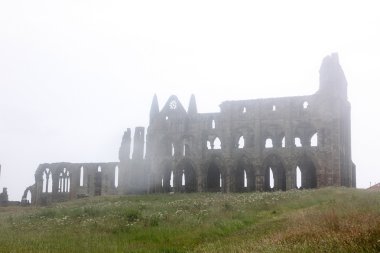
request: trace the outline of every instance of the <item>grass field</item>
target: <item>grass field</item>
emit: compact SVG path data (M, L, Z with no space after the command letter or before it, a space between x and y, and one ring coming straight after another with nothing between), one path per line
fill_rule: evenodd
M324 188L326 189L265 193L222 194L218 193L175 194L171 195L158 194L141 196L114 196L91 198L57 204L47 207L0 207L0 252L160 252L164 253L179 252L380 252L380 193L361 190L338 188Z

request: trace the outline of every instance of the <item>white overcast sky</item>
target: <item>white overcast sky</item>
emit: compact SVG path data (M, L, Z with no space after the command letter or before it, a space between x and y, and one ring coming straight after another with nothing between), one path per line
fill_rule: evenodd
M337 51L349 85L349 99L352 105L352 145L353 159L357 166L357 187L368 187L370 183L380 182L380 160L377 154L380 136L379 126L380 44L380 1L320 1L269 0L263 1L179 1L51 0L0 0L0 163L2 167L0 187L7 187L11 200L20 200L24 189L34 183L34 171L41 162L96 162L117 161L122 134L127 127L147 126L152 96L157 93L161 107L171 94L176 94L187 109L191 93L196 95L199 112L215 112L222 101L244 99L313 94L318 88L318 72L323 57Z

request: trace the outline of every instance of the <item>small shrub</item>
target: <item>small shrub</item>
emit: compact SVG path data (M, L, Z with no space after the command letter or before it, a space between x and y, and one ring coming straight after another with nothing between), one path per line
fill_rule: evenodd
M139 210L135 209L127 209L124 214L124 215L128 221L129 222L134 222L138 220L141 216L141 214Z

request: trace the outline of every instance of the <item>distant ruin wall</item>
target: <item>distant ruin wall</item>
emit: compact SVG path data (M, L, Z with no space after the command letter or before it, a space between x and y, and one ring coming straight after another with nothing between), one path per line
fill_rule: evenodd
M159 108L157 97L154 96L150 113L150 121L146 136L144 127L136 127L133 139L133 151L131 129L127 130L124 134L119 152L119 162L107 163L66 163L40 164L35 175L35 184L27 189L32 194L31 203L42 204L88 196L123 194L133 194L167 192L230 192L287 190L299 188L314 188L328 186L356 187L356 168L351 159L351 106L347 99L347 83L336 54L324 58L320 71L320 88L314 95L290 97L231 101L222 102L219 113L198 113L195 96L191 96L187 112L176 96L171 96L163 107Z

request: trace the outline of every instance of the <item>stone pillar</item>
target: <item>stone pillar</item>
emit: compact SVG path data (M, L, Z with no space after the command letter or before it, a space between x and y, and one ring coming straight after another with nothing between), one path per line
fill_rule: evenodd
M136 127L135 129L134 138L134 142L132 159L134 160L138 159L139 160L143 159L144 147L145 135L145 131L144 127Z
M265 179L264 175L256 175L255 178L256 182L255 186L256 184L256 189L254 190L259 191L264 191L265 189L264 185Z

